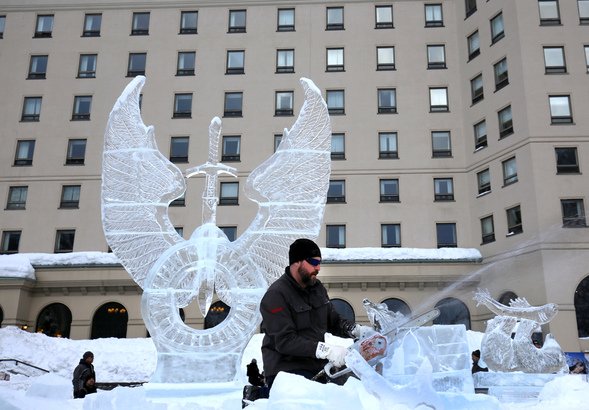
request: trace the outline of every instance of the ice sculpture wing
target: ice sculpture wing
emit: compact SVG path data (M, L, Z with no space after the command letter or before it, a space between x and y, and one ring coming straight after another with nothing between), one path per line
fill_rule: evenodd
M296 122L289 132L285 129L281 143L274 154L251 173L246 182L245 194L259 205L257 216L247 230L234 242L249 255L265 274L267 282L271 283L282 274L286 265L289 245L296 239L304 237L314 239L318 236L323 217L331 167L331 126L326 103L321 96L320 91L310 79L301 78L301 83L305 92L305 101Z
M145 82L145 77L139 75L129 83L113 107L106 127L103 158L102 189L102 220L104 232L108 243L114 253L139 286L143 287L144 280L151 267L164 251L175 244L184 241L176 232L168 217L168 204L185 192L185 184L182 172L159 152L156 144L153 126L146 127L141 118L139 106L140 92Z

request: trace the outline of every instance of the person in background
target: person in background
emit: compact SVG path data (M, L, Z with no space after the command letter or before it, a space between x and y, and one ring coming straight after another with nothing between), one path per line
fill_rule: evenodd
M534 339L533 344L535 347L540 349L541 347L540 343L536 340L535 341Z
M347 338L353 337L357 338L368 329L340 316L329 299L326 289L317 278L320 270L321 252L316 243L308 239L298 239L289 247L289 266L285 268L285 273L270 286L261 301L260 308L265 328L265 335L262 346L266 383L270 389L278 372L286 372L301 375L308 379L313 379L330 360L337 367L343 367L348 350L344 347L325 343L324 334L329 332L336 336ZM316 380L322 383L327 383L326 375Z
M78 365L73 372L73 390L74 398L84 398L87 394L96 393L95 381L96 377L93 365L94 356L92 352L88 351L84 353L84 354Z
M480 354L481 356L480 350L476 349L478 350L473 351L471 355L473 362L472 370L472 374L479 372L488 372L488 368L484 368L480 366L479 365L478 363L480 359Z
M247 372L248 382L254 386L262 386L264 385L264 381L262 375L260 374L256 359L254 357L251 362L247 366Z

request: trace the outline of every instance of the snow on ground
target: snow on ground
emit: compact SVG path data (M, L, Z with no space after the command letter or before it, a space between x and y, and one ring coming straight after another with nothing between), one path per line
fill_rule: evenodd
M96 410L132 409L151 410L181 410L185 409L212 410L241 409L241 382L234 383L233 392L222 391L227 387L220 384L200 386L203 395L195 400L180 396L146 400L146 392L153 391L153 384L148 383L143 387L119 387L111 391L101 391L84 399L72 399L71 374L84 352L90 349L96 357L94 362L98 382L145 382L149 380L156 367L156 350L150 338L120 339L74 340L48 337L42 334L30 333L11 326L0 329L0 359L16 359L49 370L48 375L39 371L18 369L32 376L12 375L10 381L0 380L0 410L54 410L73 409ZM408 407L393 403L385 408L379 405L379 401L365 389L361 381L351 378L345 386L325 385L308 381L298 376L285 374L276 380L269 400L258 400L249 406L252 410L323 409L346 410L402 410ZM502 404L492 397L478 394L442 394L442 402L445 409L489 409L512 410L526 409L541 410L589 409L589 383L572 376L565 376L546 384L540 394L540 402L531 404ZM246 365L254 358L263 366L260 348L263 335L259 334L254 336L245 351L241 368L245 379ZM483 334L479 332L467 331L467 337L470 350L479 349ZM178 393L199 387L191 385L177 385ZM342 339L330 338L329 343L350 343ZM6 369L11 363L0 362L0 368Z

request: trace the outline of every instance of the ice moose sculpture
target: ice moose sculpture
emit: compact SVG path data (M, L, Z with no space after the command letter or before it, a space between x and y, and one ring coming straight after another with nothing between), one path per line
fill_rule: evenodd
M221 121L216 117L211 123L209 157L206 164L187 171L187 177L202 172L206 174L203 198L203 223L187 241L178 235L168 217L168 205L185 192L186 186L182 172L158 151L153 126L146 127L141 118L138 101L146 77L138 76L129 83L115 104L106 127L103 160L102 189L102 223L108 244L137 284L143 288L142 315L158 352L158 364L151 382L169 383L192 382L228 382L238 380L242 352L261 321L258 305L268 285L280 276L287 263L288 248L295 239L303 237L316 239L321 228L330 174L331 128L327 108L319 90L310 79L300 79L305 92L305 102L291 131L285 129L282 141L275 153L251 173L246 182L245 194L259 205L257 215L246 231L232 243L215 224L217 197L217 175L221 172L232 174L233 169L217 163ZM196 330L185 325L179 315L179 309L187 306L196 299L204 317L215 295L232 308L222 323L210 329Z
M479 289L474 298L479 304L483 304L498 316L488 321L486 330L481 343L481 350L482 358L491 370L499 372L508 372L521 371L525 373L569 373L565 355L561 348L552 335L548 333L543 347L539 349L532 344L531 335L537 327L548 322L554 318L558 311L558 306L552 303L537 307L531 306L524 297L511 300L510 306L503 305L492 298L488 290L483 291ZM519 325L515 333L515 338L511 338L512 333L519 321Z

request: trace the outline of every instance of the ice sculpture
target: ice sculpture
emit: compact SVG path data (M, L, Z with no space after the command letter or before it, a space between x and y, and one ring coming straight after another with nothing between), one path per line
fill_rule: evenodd
M186 241L178 235L168 217L168 205L185 192L186 186L182 172L158 151L153 126L146 127L141 118L138 101L146 77L139 76L130 82L114 105L106 128L103 159L102 190L102 221L107 242L124 267L143 290L142 315L158 352L158 364L151 382L229 382L240 378L239 364L242 352L261 321L258 305L268 285L280 276L287 263L288 248L294 240L304 237L314 239L318 236L323 216L330 173L331 128L327 108L318 88L308 79L300 79L305 92L305 101L298 118L290 131L285 129L282 141L274 154L251 173L246 182L245 194L259 205L257 215L246 231L232 243L215 224L215 213L217 201L217 175L221 172L232 174L233 170L217 162L221 122L217 117L211 122L209 156L207 164L188 170L188 176L202 172L206 174L203 202L203 223ZM196 299L203 315L207 313L215 294L231 308L227 318L212 329L196 330L185 325L180 318L178 309L186 306Z
M491 370L499 372L508 372L521 371L525 373L569 373L564 352L551 334L548 334L543 347L539 349L532 344L531 335L538 326L547 323L554 318L558 311L557 305L552 303L537 307L531 306L524 297L512 300L509 306L503 305L492 298L488 290L483 291L479 289L474 298L478 302L476 306L483 304L498 316L488 322L486 331L481 344L481 356ZM512 340L511 335L515 330L515 336Z

